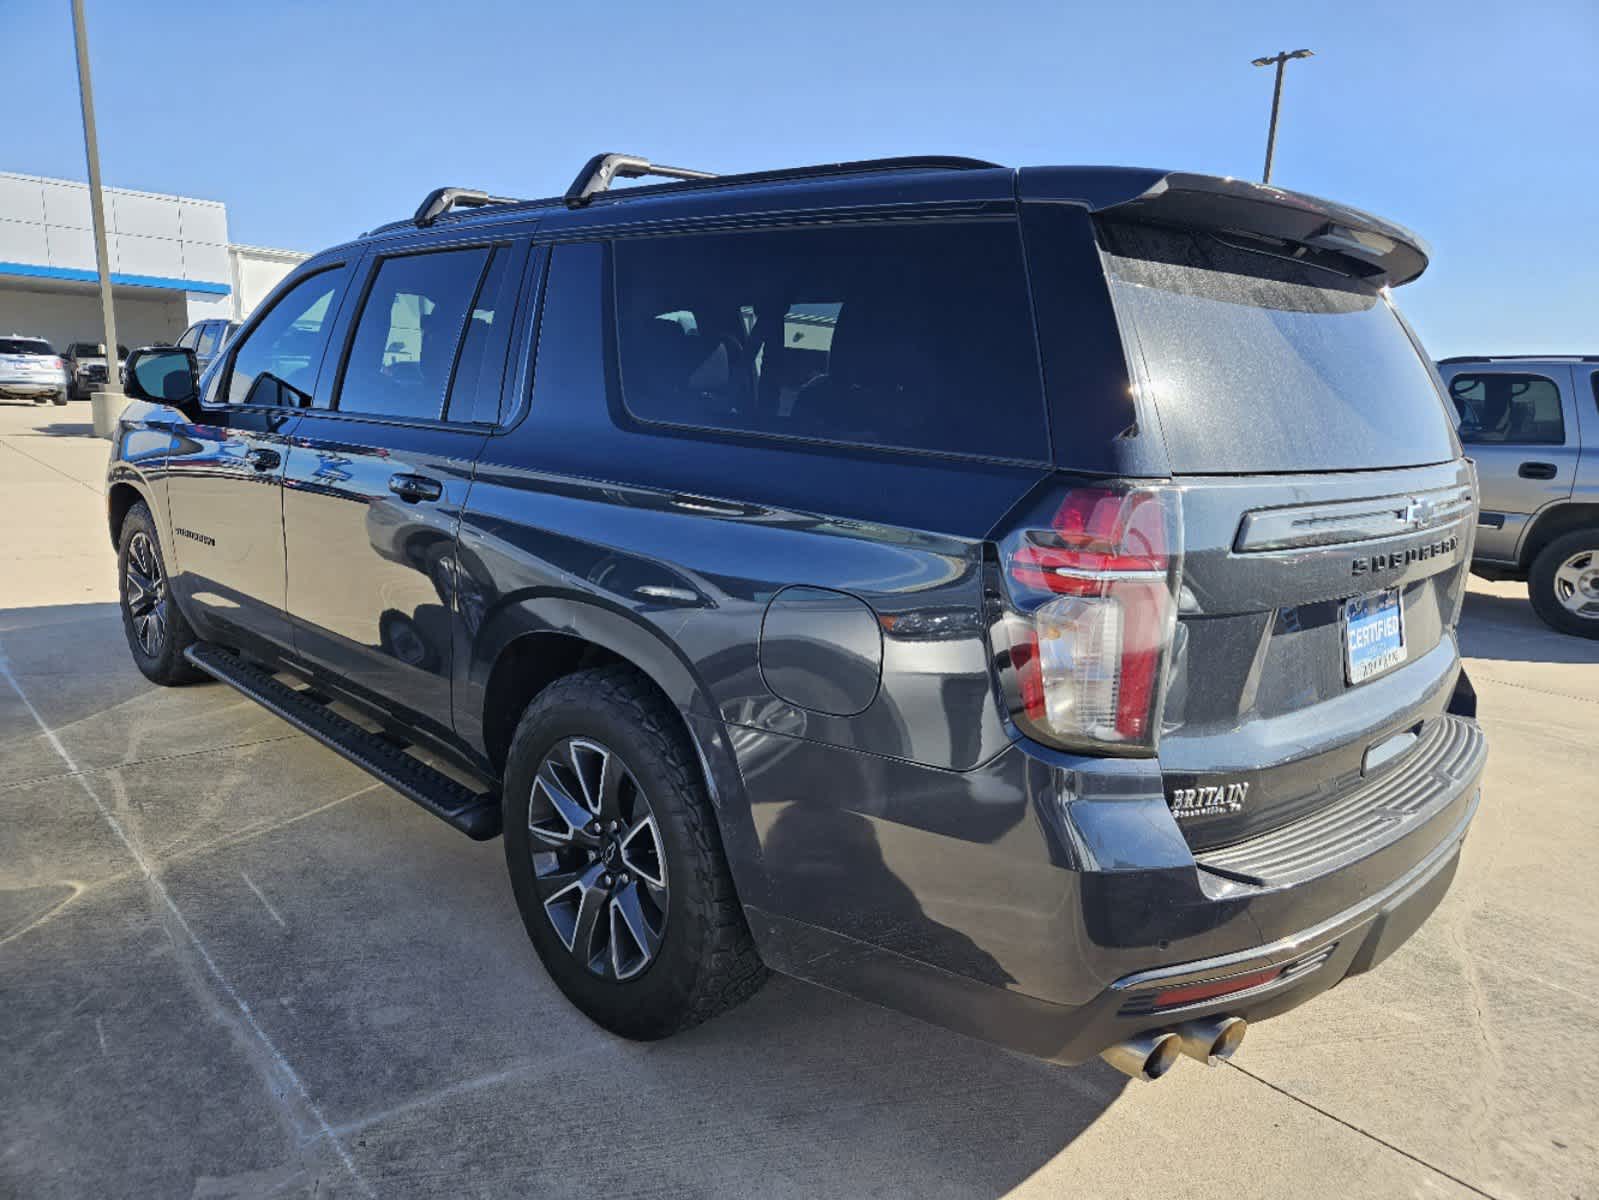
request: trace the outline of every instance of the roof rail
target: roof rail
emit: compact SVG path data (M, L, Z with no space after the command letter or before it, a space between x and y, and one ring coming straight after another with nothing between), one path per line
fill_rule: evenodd
M660 177L681 180L702 180L715 178L714 173L691 169L654 164L639 156L617 153L603 153L594 156L586 163L564 195L564 201L570 209L585 206L595 194L608 190L614 178Z
M518 199L492 196L479 190L454 187L437 188L429 193L417 210L412 221L418 227L427 227L456 207L481 207L490 205L521 203Z
M1549 354L1487 355L1458 355L1438 360L1439 363L1452 365L1462 363L1489 362L1554 362L1599 363L1599 355L1579 355L1553 353Z

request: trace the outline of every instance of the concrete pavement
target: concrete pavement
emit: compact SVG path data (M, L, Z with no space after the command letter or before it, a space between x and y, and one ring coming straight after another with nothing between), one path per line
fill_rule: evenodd
M1599 644L1554 635L1534 619L1518 586L1474 583L1462 633L1492 744L1486 796L1451 895L1422 931L1378 970L1251 1032L1234 1068L1181 1067L1157 1086L1131 1085L1106 1067L1052 1068L781 978L741 1009L675 1040L639 1046L604 1035L569 1007L543 973L518 923L497 843L473 844L220 685L157 690L136 673L123 645L100 491L106 444L89 438L87 406L0 409L0 1196L82 1196L1273 1196L1599 1196L1599 1104L1586 1072L1599 1058L1599 933L1592 865L1599 850Z

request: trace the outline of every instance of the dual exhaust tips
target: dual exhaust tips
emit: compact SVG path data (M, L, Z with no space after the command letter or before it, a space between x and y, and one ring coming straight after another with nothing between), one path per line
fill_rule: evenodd
M1175 1065L1180 1055L1185 1054L1209 1066L1215 1066L1232 1057L1241 1043L1248 1023L1241 1017L1220 1016L1186 1022L1171 1030L1146 1033L1127 1039L1104 1050L1100 1055L1107 1063L1134 1079L1152 1081L1161 1078Z

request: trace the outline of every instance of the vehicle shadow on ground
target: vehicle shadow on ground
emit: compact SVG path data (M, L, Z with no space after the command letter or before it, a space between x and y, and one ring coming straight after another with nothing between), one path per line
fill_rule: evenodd
M86 422L80 423L58 422L38 426L30 430L9 434L8 437L48 436L53 437L91 437L93 433L92 423Z
M1462 651L1467 657L1491 660L1599 665L1599 640L1583 638L1554 631L1538 618L1526 598L1501 596L1472 591L1465 598L1459 632Z
M214 995L219 1013L245 1002L328 1115L360 1171L384 1196L458 1195L440 1163L468 1163L475 1194L627 1194L646 1176L660 1194L1001 1196L1037 1172L1097 1121L1131 1082L1100 1062L1068 1069L1026 1058L800 982L776 976L748 1003L678 1037L641 1045L609 1036L576 1013L542 970L517 917L498 846L469 842L383 788L352 788L349 767L303 738L277 743L226 769L227 747L289 730L216 684L164 690L147 684L128 660L115 604L0 609L0 651L52 735L0 678L0 792L18 816L49 797L77 796L51 738L59 738L138 844L236 995ZM8 946L13 970L87 995L104 983L108 960L126 1001L151 1012L147 1069L183 1063L190 1011L125 966L143 953L134 935L150 893L129 882L132 905L82 899ZM35 1128L76 1128L83 1110L100 1114L97 1136L120 1144L141 1128L145 1067L112 1076L99 1069L53 1073L57 1083L25 1099ZM252 1133L238 1126L238 1160L174 1126L156 1174L178 1192L206 1154L207 1171L245 1169ZM231 1112L261 1088L247 1070L197 1058L191 1066L217 1112ZM37 1161L87 1169L75 1140L45 1135ZM60 836L109 843L91 806L77 819L59 821ZM14 919L37 922L39 897L17 894ZM55 1011L16 1030L23 1043L60 1017ZM274 898L270 916L247 887L246 873ZM56 877L43 864L20 882L35 887ZM233 843L227 834L266 821L265 831ZM571 1118L591 1135L576 1140L560 1132ZM129 869L112 842L110 870ZM98 1063L93 1035L83 1061Z

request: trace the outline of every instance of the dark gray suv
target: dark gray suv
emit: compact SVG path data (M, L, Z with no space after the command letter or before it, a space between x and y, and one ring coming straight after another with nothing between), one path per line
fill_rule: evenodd
M722 177L604 154L560 198L524 202L441 188L415 214L307 261L282 283L201 375L186 347L136 351L107 494L131 654L156 683L221 678L472 837L503 836L511 883L534 948L572 1002L612 1031L649 1039L689 1026L752 994L769 966L1061 1063L1103 1055L1136 1078L1161 1076L1182 1052L1209 1063L1231 1054L1249 1021L1288 1009L1377 962L1416 929L1447 888L1477 802L1486 751L1455 640L1475 524L1475 489L1433 370L1387 294L1424 270L1426 253L1411 233L1351 208L1240 181L1133 168L1008 168L960 158L898 159ZM611 190L630 175L671 181Z

